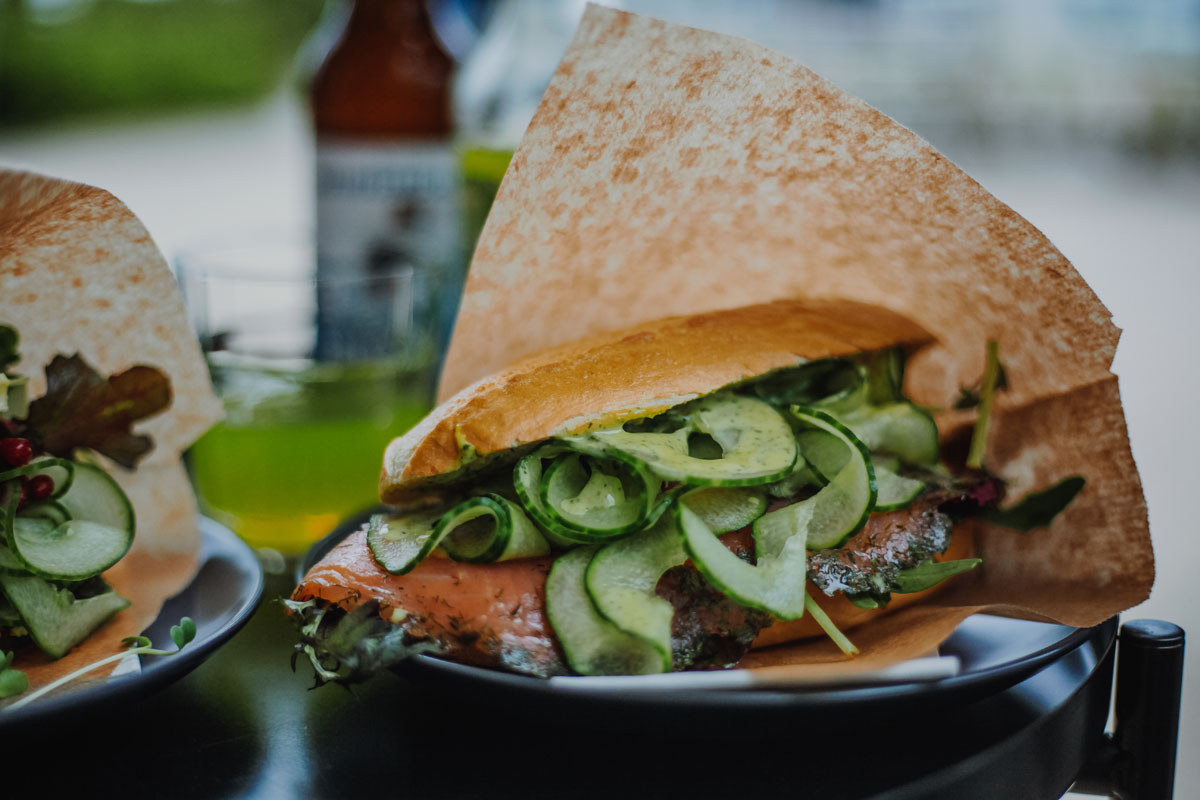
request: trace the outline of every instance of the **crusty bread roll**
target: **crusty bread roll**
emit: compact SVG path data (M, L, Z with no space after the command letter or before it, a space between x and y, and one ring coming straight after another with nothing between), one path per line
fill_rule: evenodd
M554 348L521 361L458 392L386 449L379 489L383 502L402 505L418 501L431 490L459 479L464 468L488 463L488 456L557 436L569 435L659 413L675 405L735 383L808 360L848 355L900 345L915 349L931 337L915 324L888 310L855 302L779 300L775 302L687 316L671 317Z

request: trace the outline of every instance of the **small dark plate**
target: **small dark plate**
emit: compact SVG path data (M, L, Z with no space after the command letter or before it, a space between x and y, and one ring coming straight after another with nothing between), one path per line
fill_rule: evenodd
M794 722L799 714L835 715L844 724L863 714L877 723L882 717L976 701L1010 688L1073 652L1086 670L1092 668L1111 645L1117 631L1115 618L1092 630L981 614L967 618L938 649L940 654L960 659L959 674L936 681L778 690L602 690L588 687L586 678L565 683L458 664L427 656L415 656L395 667L396 673L470 703L519 708L523 715L555 716L569 711L584 714L592 721L608 717L627 725L630 716L650 714L661 720L664 714L681 723L719 711L724 718L744 713L760 726L774 716ZM379 509L373 509L346 521L309 551L300 566L301 575Z
M200 665L244 626L257 606L262 594L264 581L261 566L253 550L227 528L203 516L199 521L202 538L200 567L194 579L178 594L167 600L155 621L143 632L158 648L173 649L168 630L184 616L192 617L197 627L197 636L179 654L161 657L142 656L140 672L120 676L76 690L46 697L12 711L0 710L0 730L24 724L56 723L79 713L92 712L105 705L134 698L157 690L181 678Z

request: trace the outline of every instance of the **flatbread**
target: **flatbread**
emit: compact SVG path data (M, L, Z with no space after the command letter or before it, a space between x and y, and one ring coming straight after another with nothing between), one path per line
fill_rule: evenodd
M112 464L105 465L129 495L137 516L137 532L131 552L105 576L133 603L65 657L51 663L32 647L19 652L17 662L35 687L117 650L122 637L139 634L156 618L163 602L186 586L198 568L200 539L195 500L181 460L181 453L223 413L170 270L144 226L124 204L103 189L28 172L0 169L0 323L11 325L20 333L20 360L12 370L29 378L29 397L38 397L45 389L43 367L57 354L78 354L105 376L139 364L154 366L170 377L173 399L168 410L134 427L152 437L156 446L134 472Z
M1012 483L1010 501L1074 473L1086 476L1089 485L1051 528L1025 535L987 529L980 534L988 568L919 613L896 613L883 662L923 654L970 611L992 610L1079 625L1092 625L1147 598L1153 581L1153 556L1144 499L1111 366L1119 335L1109 312L1074 268L1043 234L911 131L800 65L752 42L590 5L507 171L473 258L439 393L443 398L535 351L667 316L712 311L789 298L855 300L887 308L912 320L938 339L911 362L908 389L918 402L945 408L982 374L987 339L996 339L1011 382L999 406L987 464ZM960 414L939 420L948 436L963 422ZM813 659L799 648L786 659Z

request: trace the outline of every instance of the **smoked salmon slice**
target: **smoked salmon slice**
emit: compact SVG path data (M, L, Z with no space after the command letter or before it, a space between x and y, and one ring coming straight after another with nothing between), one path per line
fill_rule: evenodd
M484 564L458 563L436 552L402 576L387 574L373 560L362 530L350 535L309 571L290 598L296 602L311 601L348 612L370 603L377 604L379 617L403 630L410 643L427 642L437 647L438 655L452 661L543 677L571 674L545 613L544 585L554 557L531 558ZM676 668L723 668L736 663L749 649L757 632L771 622L766 614L741 607L711 587L693 566L683 565L665 573L656 591L676 608L671 631ZM728 535L736 551L749 552L749 536Z

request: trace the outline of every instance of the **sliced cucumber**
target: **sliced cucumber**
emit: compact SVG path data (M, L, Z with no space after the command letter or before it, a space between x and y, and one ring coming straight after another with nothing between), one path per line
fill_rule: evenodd
M869 390L867 401L873 405L886 405L904 400L903 387L907 355L902 348L894 347L864 355L861 359L865 366Z
M131 504L117 483L100 468L89 464L56 463L62 459L45 459L31 463L40 464L39 474L55 475L62 484L55 493L57 501L32 505L33 513L16 515L12 496L7 498L4 523L6 543L11 552L29 572L44 578L64 580L82 580L98 574L112 566L128 552L134 537L134 518ZM56 520L64 516L68 518L56 524Z
M797 444L804 459L821 485L828 484L842 469L850 458L852 448L848 448L841 438L824 430L813 428L807 428L797 433Z
M757 565L747 563L731 552L685 503L677 503L675 510L686 550L698 569L713 586L742 605L768 612L780 619L795 619L803 616L805 609L806 552L803 537L798 535L788 538L776 554L759 557Z
M872 511L878 512L891 511L906 507L925 487L925 482L897 475L900 461L897 456L889 454L872 454L871 459L877 486L877 496ZM797 439L802 454L817 477L827 483L831 476L837 475L849 459L851 450L837 437L825 431L813 429L798 432Z
M129 600L112 591L81 599L76 598L68 589L57 587L39 577L8 574L0 571L0 589L19 613L25 626L38 646L53 658L60 658L114 614L130 605Z
M765 491L757 487L707 487L686 492L682 499L705 523L708 528L717 534L721 534L741 529L751 524L765 513L768 504Z
M926 485L923 481L898 475L892 468L881 465L879 458L874 458L874 472L876 477L878 494L874 508L875 512L883 512L897 510L907 507L924 489Z
M900 459L896 456L892 454L880 453L872 453L872 461L876 470L883 469L896 473L900 472L901 466Z
M21 626L23 622L15 607L7 600L2 591L0 591L0 627L12 627ZM3 656L0 654L0 664L3 664Z
M522 458L514 471L514 487L523 505L538 523L555 537L556 544L603 543L643 529L650 524L661 482L642 465L627 457L586 440L568 440L563 443L544 447Z
M46 519L51 521L56 525L64 523L72 518L70 513L60 502L50 500L27 504L21 511L21 517Z
M78 581L100 574L115 564L128 552L133 540L131 531L87 520L71 519L57 526L51 519L19 516L14 519L9 545L15 555L29 572L44 578L60 580Z
M636 636L651 644L661 656L663 673L672 670L671 628L674 608L670 602L656 595L655 590L660 578L667 570L685 562L686 554L673 517L665 516L652 528L599 549L588 564L585 576L586 589L599 613L623 631Z
M552 566L545 585L547 617L559 640L568 664L575 672L584 675L652 674L662 672L663 662L662 655L656 647L638 636L623 631L598 612L586 588L586 571L597 547L578 547L559 556Z
M669 433L628 432L622 429L598 432L582 438L631 457L665 480L698 485L743 486L771 483L791 474L797 455L794 438L786 420L769 404L753 398L720 392L673 410L686 420L684 427ZM709 438L708 447L719 446L719 458L712 453L696 453L695 434L701 434Z
M850 413L837 415L839 420L852 430L857 437L864 442L870 451L895 454L903 463L920 466L932 466L937 463L939 454L939 439L936 423L928 413L909 402L899 402L881 406L864 406Z
M471 498L449 509L427 509L396 515L374 514L368 522L367 543L376 561L389 573L401 575L411 571L439 545L455 560L480 563L543 555L549 552L549 544L518 505L496 494L486 494Z
M778 499L787 499L795 496L808 487L820 487L829 481L818 475L806 462L800 467L795 470L787 477L763 487L769 496ZM798 457L798 464L803 463L803 457Z
M438 522L433 535L443 549L455 560L476 563L487 563L549 554L550 548L546 540L518 505L498 495L490 494L469 499L450 510Z
M135 533L135 518L132 504L119 485L107 472L95 465L77 462L74 466L74 477L65 493L58 497L58 501L74 519L99 523L127 532L131 539Z
M778 554L792 537L798 535L809 550L836 547L863 527L876 502L877 489L871 458L864 445L844 426L822 411L797 407L792 411L801 423L810 427L816 436L808 436L808 429L797 436L804 456L812 465L822 461L828 470L835 461L842 462L827 485L810 498L784 507L764 515L754 523L756 551L760 559ZM841 452L833 452L834 444Z
M399 575L409 572L435 548L434 527L445 512L444 508L425 509L398 515L379 514L371 516L368 523L367 542L374 558L388 573Z
M9 547L4 544L0 544L0 572L4 572L22 575L27 575L28 571L25 565L14 555Z

